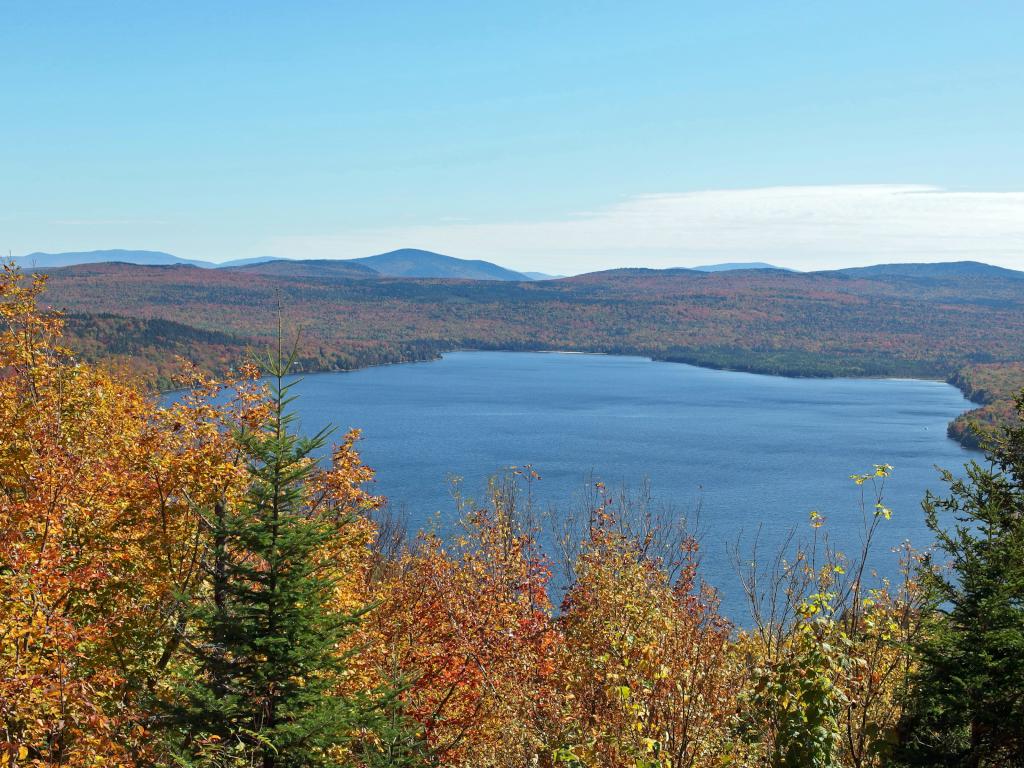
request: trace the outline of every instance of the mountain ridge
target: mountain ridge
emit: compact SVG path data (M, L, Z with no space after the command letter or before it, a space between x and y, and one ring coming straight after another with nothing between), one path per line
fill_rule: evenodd
M516 272L487 261L463 259L425 250L412 248L404 248L379 254L349 260L372 268L381 274L391 277L469 279L484 280L526 281L532 280L522 273Z
M687 268L693 270L705 272L737 271L755 269L766 269L786 271L791 271L791 270L764 262L727 262L721 263L697 266Z
M859 267L851 267L834 270L821 270L825 273L837 273L855 277L897 277L934 279L939 278L972 277L1001 277L1015 279L1024 279L1024 272L976 261L965 260L952 262L909 262L881 264Z
M36 252L14 258L15 265L28 269L51 269L88 264L109 263L124 263L145 266L185 265L207 269L249 269L267 264L280 265L268 269L267 273L284 274L289 273L309 275L316 266L335 277L347 272L352 277L377 275L392 277L521 281L529 281L535 278L487 261L463 259L421 249L407 248L353 259L287 259L268 256L236 259L220 263L184 258L162 251L119 249L108 249L52 253ZM301 264L306 266L290 268L286 264Z
M164 251L122 249L61 252L36 252L13 258L14 264L25 269L57 269L79 265L107 263L123 263L144 266L186 266L205 269L259 271L264 274L313 276L318 270L331 277L374 277L513 281L522 282L585 278L592 276L638 276L721 273L755 271L868 279L902 278L924 280L944 280L960 278L999 277L1009 279L1024 279L1024 272L971 260L948 262L902 262L799 272L764 262L729 262L691 267L652 268L644 267L622 267L586 272L570 276L515 271L485 260L462 259L422 249L404 248L379 254L351 259L291 259L268 256L235 259L218 263L180 257Z

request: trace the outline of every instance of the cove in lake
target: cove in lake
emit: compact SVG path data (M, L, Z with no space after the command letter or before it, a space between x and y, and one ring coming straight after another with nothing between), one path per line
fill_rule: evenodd
M295 388L302 431L308 433L327 425L362 428L361 456L378 472L374 490L408 514L412 530L433 524L449 533L457 517L447 478L462 476L464 495L483 500L488 477L511 465L532 464L542 477L533 489L537 505L567 508L592 475L612 488L649 481L655 498L687 514L701 504L702 577L722 591L724 613L739 620L747 612L726 548L742 529L749 537L762 525L762 550L769 553L794 525L806 530L811 509L823 513L834 542L849 553L858 550L862 526L861 491L849 477L884 462L895 466L884 496L894 516L880 527L876 550L880 572L893 574L895 557L886 553L908 538L919 548L932 543L919 505L926 489L943 492L935 465L957 471L973 455L945 436L947 422L972 406L955 387L939 382L910 380L796 379L706 369L633 357L537 353L458 352L434 362L396 365L343 373L309 375Z

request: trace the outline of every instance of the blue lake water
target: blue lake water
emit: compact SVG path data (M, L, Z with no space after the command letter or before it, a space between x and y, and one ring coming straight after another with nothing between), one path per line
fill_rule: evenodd
M448 532L457 516L449 487L449 475L462 476L465 494L483 499L488 478L506 466L530 464L542 475L534 490L537 506L568 508L592 475L612 487L649 480L655 499L686 513L700 505L704 578L722 591L724 612L738 618L745 609L726 548L742 529L748 536L762 526L762 546L771 548L794 526L806 527L811 509L825 514L832 537L849 552L858 547L862 519L860 490L848 477L883 462L895 466L884 496L894 516L881 527L878 543L883 554L907 538L920 547L932 541L919 506L926 488L942 491L935 465L956 470L973 456L945 436L946 422L971 406L954 387L939 382L907 380L794 379L712 370L633 357L532 353L464 352L447 354L439 361L306 376L299 385L296 406L304 433L326 426L362 428L361 455L378 472L374 490L408 513L413 528L433 524ZM891 573L894 558L884 554L878 561L881 570Z

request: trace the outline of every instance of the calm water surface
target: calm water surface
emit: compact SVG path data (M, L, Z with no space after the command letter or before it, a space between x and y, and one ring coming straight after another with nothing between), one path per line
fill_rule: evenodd
M744 609L726 547L742 530L750 535L761 525L763 544L777 543L792 526L805 526L811 509L824 513L833 536L849 551L857 547L861 525L860 491L848 477L885 462L896 468L886 487L886 502L895 515L882 527L879 550L883 552L908 538L921 547L930 541L919 505L925 489L942 490L935 466L957 469L973 456L945 436L946 422L971 406L955 388L944 383L907 380L793 379L711 370L632 357L530 353L463 352L447 354L439 361L308 376L297 386L302 431L314 431L327 424L362 428L361 456L377 472L376 491L407 512L414 528L434 524L449 532L456 517L448 477L461 475L466 495L483 499L487 478L509 465L532 464L543 477L534 489L540 505L570 506L591 475L611 487L649 480L656 499L687 513L700 504L704 577L723 591L724 611L737 618ZM883 554L879 567L891 573L893 557Z

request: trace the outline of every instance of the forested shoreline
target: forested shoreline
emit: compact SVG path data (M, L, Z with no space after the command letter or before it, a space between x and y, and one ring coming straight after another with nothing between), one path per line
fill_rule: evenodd
M624 270L532 283L387 278L353 279L314 273L298 261L297 273L100 264L54 269L45 304L66 312L68 344L88 360L131 369L158 388L167 389L183 355L209 374L223 375L256 350L272 345L279 307L289 327L302 329L296 364L302 371L331 371L433 359L443 352L470 349L514 351L560 350L636 355L709 367L785 376L911 377L951 381L970 396L989 398L982 408L960 417L950 427L950 436L973 448L971 421L992 425L1013 418L1012 395L1024 382L1024 281L982 274L917 277L898 274L874 276L758 270L709 274L680 270Z
M565 352L649 357L656 362L678 363L711 369L795 378L907 378L943 381L957 387L966 398L982 406L957 416L948 426L947 435L965 447L979 449L979 434L1015 421L1012 398L1016 384L1024 381L1024 371L1018 364L1005 365L1008 374L995 392L975 390L971 382L975 369L965 368L951 374L939 374L929 364L894 367L885 361L873 360L838 368L809 360L810 355L760 356L743 351L720 352L706 351L657 357L624 345L610 349L561 349L535 345L509 346L480 344L470 347L427 342L407 345L397 350L376 350L370 355L327 362L320 358L297 358L293 371L307 373L331 373L360 370L371 367L435 361L448 352L479 351L516 352ZM254 348L254 341L196 329L172 321L134 320L115 315L74 315L66 315L68 345L86 361L135 375L148 387L163 394L179 388L172 377L180 359L188 359L211 376L223 376L238 367L246 355L242 350Z

